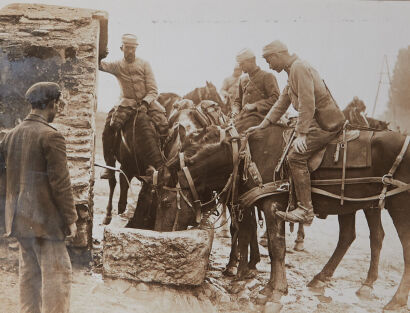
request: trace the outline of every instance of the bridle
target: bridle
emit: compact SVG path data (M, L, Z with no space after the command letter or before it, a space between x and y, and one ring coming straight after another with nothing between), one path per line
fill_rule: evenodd
M226 194L225 201L222 205L226 206L231 199L231 206L236 205L237 199L237 182L240 157L239 144L240 138L235 126L231 126L225 129L218 127L220 132L220 139L219 144L226 140L226 133L228 132L231 136L230 140L232 151L233 170L224 186L220 192L215 194L211 199L203 203L200 199L193 179L190 171L188 167L185 163L185 156L183 152L179 153L180 168L188 183L189 190L193 201L189 201L188 197L184 192L184 190L181 186L179 181L177 181L176 187L163 186L162 188L166 190L176 192L177 212L173 227L173 232L176 228L178 223L178 219L181 208L181 200L183 200L192 210L195 216L196 223L200 224L202 211L210 206L215 208L207 213L212 214L216 209L215 202Z

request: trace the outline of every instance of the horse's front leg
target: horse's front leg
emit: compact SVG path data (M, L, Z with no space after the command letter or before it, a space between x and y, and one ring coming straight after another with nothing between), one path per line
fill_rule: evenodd
M298 223L298 228L297 237L295 241L294 251L303 251L304 249L304 240L305 236L304 227L302 223Z
M230 210L231 222L230 226L231 242L231 249L228 263L224 271L223 272L224 275L229 276L234 276L237 274L238 258L238 237L239 225L236 225L236 221L233 220L234 212L233 214L231 205L226 207Z
M269 253L271 260L271 270L270 279L267 286L261 290L258 302L262 304L268 302L269 308L265 308L271 312L279 312L282 307L280 300L282 296L288 292L288 285L286 276L285 261L286 248L285 237L285 222L280 219L276 219L275 211L281 208L283 209L287 202L286 199L280 202L274 202L268 198L269 199L264 200L262 206L265 215L268 237Z
M252 222L252 218L254 221L254 217L252 213L250 208L244 208L242 220L240 221L239 226L238 244L239 252L239 261L237 277L238 279L242 279L246 278L249 273L248 260L248 249L251 241L253 229L251 229L255 226Z
M105 225L107 225L111 222L112 216L112 206L113 196L116 185L116 180L115 175L112 175L112 177L108 179L109 183L109 187L110 187L108 204L106 210L106 215L103 221L104 226Z
M121 172L120 177L120 195L118 205L118 214L121 214L125 212L127 205L127 203L128 191L130 187L128 183L129 182L130 182L133 176L129 172L124 170L124 174L128 176L126 178Z
M325 286L325 281L330 279L333 275L337 267L343 258L348 249L355 239L356 238L355 227L355 213L351 213L353 214L338 215L339 225L339 239L336 247L331 257L320 273L317 274L308 285L310 287L317 288L321 288Z
M260 262L260 254L258 242L257 231L256 215L254 214L254 215L251 222L252 222L250 244L250 259L249 264L248 266L250 270L256 270L256 264ZM251 210L254 210L253 207ZM254 211L252 212L255 213Z

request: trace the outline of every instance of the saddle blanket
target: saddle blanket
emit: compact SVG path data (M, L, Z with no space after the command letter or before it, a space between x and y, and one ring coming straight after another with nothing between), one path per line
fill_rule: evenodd
M346 168L365 168L371 166L371 139L373 135L373 131L362 131L355 130L346 132L347 143ZM312 171L319 167L324 168L343 169L343 157L344 153L343 142L343 133L340 136L331 142L323 149L314 155L309 161L309 167Z

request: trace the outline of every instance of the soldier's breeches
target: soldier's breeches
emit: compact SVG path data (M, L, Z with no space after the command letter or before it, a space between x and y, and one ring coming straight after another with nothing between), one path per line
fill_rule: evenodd
M120 105L116 107L114 113L113 111L112 117L110 122L110 126L114 128L115 130L119 130L123 127L126 122L133 114L136 110L134 107Z
M159 134L162 136L163 136L167 135L168 131L168 121L166 117L165 113L155 110L149 110L148 113Z
M315 125L309 128L309 132L306 139L307 151L303 153L297 152L294 147L290 148L287 158L295 186L296 195L299 201L305 206L311 206L311 189L310 174L308 168L308 161L314 153L321 149L329 142L336 137L338 133L325 131Z

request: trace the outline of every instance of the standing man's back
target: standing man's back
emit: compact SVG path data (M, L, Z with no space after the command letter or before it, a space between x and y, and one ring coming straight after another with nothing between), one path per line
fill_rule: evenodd
M39 83L34 85L27 91L26 98L32 105L32 110L25 120L6 135L0 146L0 152L5 165L2 179L5 183L5 223L6 235L16 237L20 245L19 270L20 296L20 312L69 312L71 281L71 263L64 241L66 234L73 238L76 234L77 213L74 204L70 178L67 165L66 150L64 137L48 123L52 121L57 111L57 107L61 91L56 83Z

